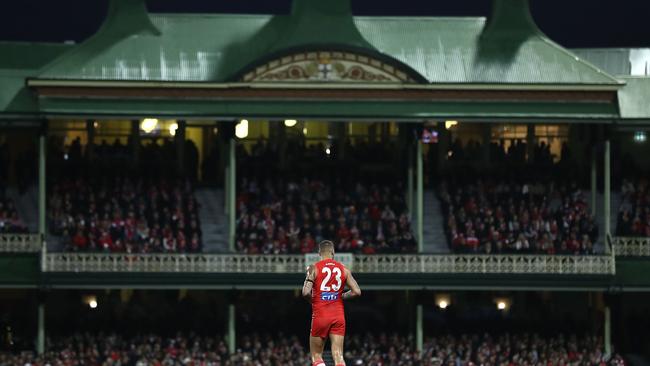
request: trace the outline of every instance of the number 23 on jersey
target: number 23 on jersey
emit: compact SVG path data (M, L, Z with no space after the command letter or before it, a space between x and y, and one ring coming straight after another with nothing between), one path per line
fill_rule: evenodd
M321 291L337 291L341 288L342 282L341 278L342 274L340 268L336 267L332 269L328 267L324 267L321 272L326 275L321 283L320 288Z

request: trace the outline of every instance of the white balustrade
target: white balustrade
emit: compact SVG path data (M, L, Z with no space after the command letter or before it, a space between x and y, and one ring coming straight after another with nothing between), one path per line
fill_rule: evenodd
M613 256L589 255L569 256L559 255L355 255L352 260L355 273L456 273L479 274L528 274L603 275L614 274L615 269ZM45 255L47 271L58 272L162 272L225 273L304 273L307 262L304 255L258 255L178 254L131 254L79 253L49 253Z
M39 234L0 234L0 252L21 253L32 253L41 251L41 242Z
M650 237L614 237L613 240L613 245L615 256L650 256Z

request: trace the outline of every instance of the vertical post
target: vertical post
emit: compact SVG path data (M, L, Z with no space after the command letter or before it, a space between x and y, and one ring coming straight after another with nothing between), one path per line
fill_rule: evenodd
M409 152L407 157L408 161L407 176L407 203L409 212L412 218L414 217L414 188L413 190L414 182L414 176L413 157L413 153L412 149L408 149Z
M44 301L41 299L38 306L38 325L36 345L37 353L39 354L43 354L45 349L45 308Z
M610 142L608 138L605 142L604 171L604 223L605 243L605 247L608 254L610 251L609 244L607 241L611 233L610 222L611 224L610 217L611 193L611 169Z
M527 126L526 144L527 152L527 161L530 162L534 161L535 143L535 126L531 123L530 122Z
M450 145L450 131L446 127L444 122L438 124L438 140L439 138L438 147L438 152L437 173L441 173L441 172L446 166L446 162L448 157L448 153Z
M417 147L416 161L417 169L416 177L417 181L417 192L415 206L416 206L417 224L417 232L416 236L418 243L418 251L420 254L423 250L423 193L424 185L423 168L423 153L422 144L420 141L416 141Z
M491 145L491 125L486 123L486 124L481 125L482 139L482 144L483 161L486 165L490 163L491 158L490 156L491 148L490 143Z
M236 346L236 332L235 325L236 327L235 316L235 305L231 303L228 310L228 345L229 353L232 354L235 352Z
M185 146L186 126L186 122L182 120L177 120L177 129L175 133L176 150L177 166L178 172L183 173L185 166Z
M228 192L229 196L228 200L229 206L228 210L229 224L229 243L231 252L235 250L236 209L236 192L237 188L236 181L236 139L233 137L230 142L229 151L229 174L228 176L229 180L228 184L229 188Z
M597 202L597 152L596 147L592 147L591 168L591 207L593 216L597 215L597 206L596 208Z
M604 341L605 353L606 355L610 355L612 350L611 349L611 314L610 307L606 306L604 310Z
M229 189L230 189L229 185L230 177L229 179L229 174L230 170L228 165L225 166L224 181L224 212L226 216L228 218L230 205L229 202L230 196Z
M39 221L38 230L43 249L45 248L46 222L46 136L47 122L43 122L39 137L39 158L38 199ZM42 258L43 261L46 258Z
M140 120L131 120L131 144L133 164L136 166L138 166L140 158Z
M87 120L86 123L87 142L86 147L86 160L87 162L91 162L94 158L94 141L95 129L94 124L96 123L92 120Z
M423 348L423 306L422 304L418 304L416 308L416 351L418 352L422 352Z

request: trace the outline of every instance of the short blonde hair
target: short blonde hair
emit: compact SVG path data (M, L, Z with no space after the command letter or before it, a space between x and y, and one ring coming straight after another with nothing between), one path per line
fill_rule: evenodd
M319 243L319 253L322 254L323 254L324 251L327 250L332 254L334 254L334 244L332 241L328 240L324 240Z

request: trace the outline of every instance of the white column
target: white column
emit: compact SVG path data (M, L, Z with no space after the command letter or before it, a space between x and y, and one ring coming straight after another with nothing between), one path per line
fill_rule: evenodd
M229 151L229 173L228 177L229 197L228 201L229 205L228 209L229 225L229 244L231 252L235 250L235 241L236 219L236 193L237 189L236 178L236 139L233 137L230 142Z
M235 317L236 313L235 312L235 305L230 303L228 310L228 345L229 353L232 354L236 351L236 332L235 325L236 327Z
M415 206L416 206L417 228L416 238L418 242L418 251L420 254L423 250L423 191L424 187L423 164L423 154L422 143L419 141L417 141L417 152L416 156L417 168L417 174L416 178L417 182L417 192Z
M414 174L412 154L409 154L408 160L407 179L407 204L409 212L412 218L414 217L414 191L413 187L414 183Z
M609 246L607 241L611 233L610 221L611 189L611 170L610 141L606 139L605 143L604 170L604 229L606 244L606 249L609 253Z
M45 306L43 302L40 302L38 306L38 322L37 339L36 346L38 354L43 354L45 349Z
M593 216L597 215L597 155L597 151L595 147L592 149L591 166L591 202L592 214Z
M418 352L422 352L423 348L423 305L419 304L418 304L416 308L416 351Z
M47 245L45 238L46 238L46 161L46 140L47 122L43 122L39 138L39 151L38 174L38 232L41 245L41 270L45 272L47 263L46 259Z
M604 310L604 339L605 353L609 355L612 351L611 346L611 312L609 306L606 306Z

